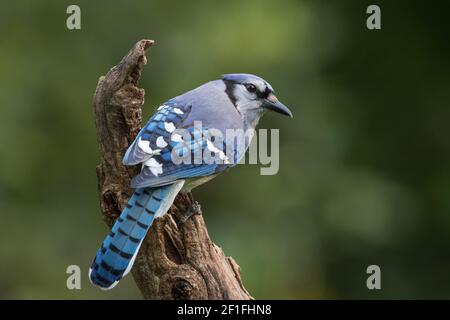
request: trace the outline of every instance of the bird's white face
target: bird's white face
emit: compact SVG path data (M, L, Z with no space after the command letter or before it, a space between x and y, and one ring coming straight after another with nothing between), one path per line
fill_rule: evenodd
M272 87L263 81L256 79L252 79L244 83L237 83L234 87L233 93L235 100L235 104L237 109L245 120L255 126L265 110L263 107L264 101L273 91Z
M224 81L226 87L225 91L229 98L241 115L245 123L254 128L257 124L260 118L266 110L270 110L292 117L291 111L284 105L280 102L274 94L273 88L263 79L253 75L247 74L228 74L223 76L222 80Z

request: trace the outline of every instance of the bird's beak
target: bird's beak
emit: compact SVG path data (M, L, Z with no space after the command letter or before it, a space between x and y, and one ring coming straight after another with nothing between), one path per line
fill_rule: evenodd
M264 100L263 107L281 114L286 115L292 118L293 116L292 112L288 109L288 107L281 103L273 93L270 93Z

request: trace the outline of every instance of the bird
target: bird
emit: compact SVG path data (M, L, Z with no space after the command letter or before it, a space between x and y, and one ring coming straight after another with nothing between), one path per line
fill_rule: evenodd
M262 115L268 111L273 111L293 118L292 113L289 108L279 101L271 85L259 76L243 73L224 74L220 79L208 82L194 89L169 100L162 104L137 135L123 157L123 165L141 165L141 172L130 181L134 192L97 252L89 271L89 278L92 283L104 290L112 289L131 269L144 239L154 219L163 216L169 209L178 193L183 189L189 190L208 181L227 169L236 165L244 156L253 136L252 134L245 136L244 142L238 144L235 138L227 138L226 131L251 132L255 129ZM188 161L193 154L200 155L208 154L216 161ZM223 139L218 139L221 133Z

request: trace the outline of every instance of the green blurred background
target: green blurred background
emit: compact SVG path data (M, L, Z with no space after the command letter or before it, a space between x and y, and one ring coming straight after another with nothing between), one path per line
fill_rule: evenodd
M145 120L165 100L225 73L246 72L258 74L272 83L281 99L296 114L293 120L271 113L262 120L261 128L280 128L280 172L273 176L260 176L258 165L239 166L196 190L193 194L201 204L212 239L240 264L245 285L256 299L348 298L450 298L450 40L449 3L442 1L263 1L18 1L3 4L0 17L0 298L17 299L142 298L132 279L128 276L113 290L105 292L92 287L87 278L88 266L108 230L101 219L97 194L95 168L99 161L92 110L92 97L98 78L116 64L135 42L143 38L155 39L140 85L146 89ZM366 27L366 7L373 2L381 6L382 31L369 31ZM372 264L380 265L382 272L382 291L369 291L366 287L366 267ZM66 289L66 266L77 263L82 269L82 291ZM81 31L69 31L66 27L66 7L76 3L82 8Z

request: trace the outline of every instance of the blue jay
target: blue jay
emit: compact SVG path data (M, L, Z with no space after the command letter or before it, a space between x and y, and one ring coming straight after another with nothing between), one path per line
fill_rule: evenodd
M201 129L203 134L213 128L223 133L227 130L241 130L245 132L256 127L260 118L267 109L292 117L292 112L275 97L273 87L262 78L249 74L226 74L220 79L209 82L164 103L141 130L123 158L124 165L143 165L140 174L133 178L131 184L134 192L127 204L98 251L89 271L89 277L91 282L103 289L112 289L131 269L141 244L154 219L165 214L169 209L179 191L183 188L190 189L214 177L227 168L236 165L244 155L251 141L251 136L232 153L226 155L222 148L236 142L223 140L218 146L208 139L207 135L196 135L194 122L201 121ZM224 161L212 162L174 163L173 154L182 156L199 151L207 150ZM193 138L189 140L176 133L177 128L186 130Z

